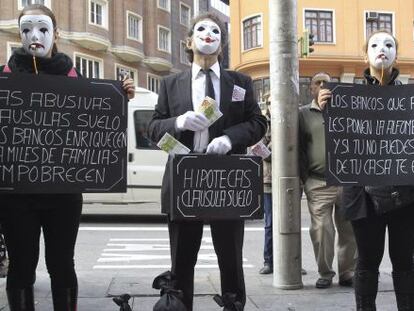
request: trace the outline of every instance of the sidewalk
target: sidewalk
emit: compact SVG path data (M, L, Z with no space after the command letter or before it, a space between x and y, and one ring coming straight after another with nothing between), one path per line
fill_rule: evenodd
M273 279L272 275L262 276L251 272L246 275L247 301L245 311L265 310L280 311L284 310L291 311L318 311L355 310L354 304L353 289L340 287L335 282L331 288L322 290L314 288L314 283L317 277L315 272L311 272L303 276L304 288L299 290L278 290L272 286ZM78 273L80 291L79 296L79 311L114 311L120 309L112 301L111 297L125 293L130 293L133 297L130 302L134 311L151 311L154 304L158 298L157 292L151 288L152 278L135 275L130 277L116 276L109 280L96 273ZM196 271L194 311L217 311L221 309L213 302L212 297L220 287L218 273ZM396 310L394 295L392 289L392 280L389 272L382 271L380 279L380 288L377 300L378 310L383 311ZM36 310L45 311L53 311L50 290L48 289L49 283L48 276L43 272L37 276L37 286L35 290L36 302ZM0 279L0 311L10 310L6 307L5 279Z

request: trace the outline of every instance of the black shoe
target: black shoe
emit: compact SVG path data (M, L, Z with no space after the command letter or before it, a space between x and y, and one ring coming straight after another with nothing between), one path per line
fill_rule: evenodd
M339 285L345 287L353 287L353 278L348 278L350 279L340 280L339 281Z
M273 272L273 267L268 263L264 263L263 269L262 267L259 272L261 274L272 274Z
M316 283L316 288L323 289L328 288L332 285L332 281L331 279L327 279L319 278Z

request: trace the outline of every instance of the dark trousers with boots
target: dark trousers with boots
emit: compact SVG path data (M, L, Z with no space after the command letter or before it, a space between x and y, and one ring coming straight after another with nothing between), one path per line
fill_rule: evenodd
M55 311L69 311L76 310L77 288L77 279L74 267L74 252L82 206L82 194L40 194L38 195L1 195L2 206L4 213L4 233L9 255L9 268L7 280L7 292L11 310L33 310L33 295L32 288L35 281L35 274L39 256L39 244L41 229L44 237L46 264L51 280L53 302ZM27 304L25 308L20 307Z
M243 269L242 252L244 233L244 222L237 220L227 220L223 221L210 221L212 239L215 251L217 255L221 278L221 286L222 294L231 293L235 294L235 300L240 302L243 307L246 301L245 287ZM203 222L197 221L174 222L168 221L170 240L172 267L172 273L175 274L177 282L176 289L182 290L184 297L183 301L186 306L188 311L192 311L193 305L194 277L194 270L197 260L198 252L200 248L203 232Z
M358 297L364 297L365 300L373 297L373 291L377 292L377 281L372 280L377 273L383 256L385 245L385 236L386 228L388 228L389 244L389 253L392 264L395 277L394 281L395 291L398 299L399 293L403 292L407 293L406 287L410 283L401 280L400 276L410 274L414 269L413 257L414 245L414 206L403 208L381 215L374 215L372 212L369 217L353 221L352 223L359 254L355 282L355 292L358 305ZM376 310L360 308L359 310ZM411 309L399 309L400 310L413 310Z

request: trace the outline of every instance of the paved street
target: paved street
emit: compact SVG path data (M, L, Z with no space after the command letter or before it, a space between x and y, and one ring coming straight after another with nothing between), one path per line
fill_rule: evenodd
M79 282L79 310L94 311L119 310L110 297L130 292L134 297L131 303L137 311L150 311L157 298L158 293L150 287L154 276L170 268L168 237L166 225L162 223L121 223L82 223L79 234L76 252L76 260ZM246 225L244 261L248 299L245 310L354 310L353 290L347 288L339 287L335 278L332 288L324 290L315 289L314 284L317 278L317 274L308 231L309 223L309 215L304 208L302 219L303 266L309 273L303 277L304 289L289 291L275 289L272 285L272 275L263 276L258 274L262 262L263 226L261 221L252 221ZM204 237L196 270L195 311L221 310L212 300L212 296L220 290L217 262L212 243L209 228L205 226ZM389 261L386 257L381 267L380 291L378 299L379 310L395 310L395 300L392 291L391 270ZM36 291L37 310L45 311L52 310L49 281L42 258L38 269ZM0 310L7 310L4 290L5 280L0 278Z

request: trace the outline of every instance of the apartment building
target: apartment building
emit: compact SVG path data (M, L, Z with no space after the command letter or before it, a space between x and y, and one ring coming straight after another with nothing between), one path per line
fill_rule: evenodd
M380 29L386 29L395 35L399 41L399 53L397 66L401 71L400 79L405 83L414 83L414 35L413 31L414 13L414 0L397 0L393 1L377 0L298 0L297 10L298 38L302 35L304 29L308 29L314 36L315 45L313 47L315 51L308 57L299 59L299 64L301 99L301 105L310 102L310 97L308 89L310 78L314 73L322 71L328 72L336 81L361 83L366 65L362 48L366 38L371 32ZM268 0L256 1L230 0L230 12L232 29L231 44L231 68L251 75L254 80L257 98L268 91L270 87L269 74L269 27Z

